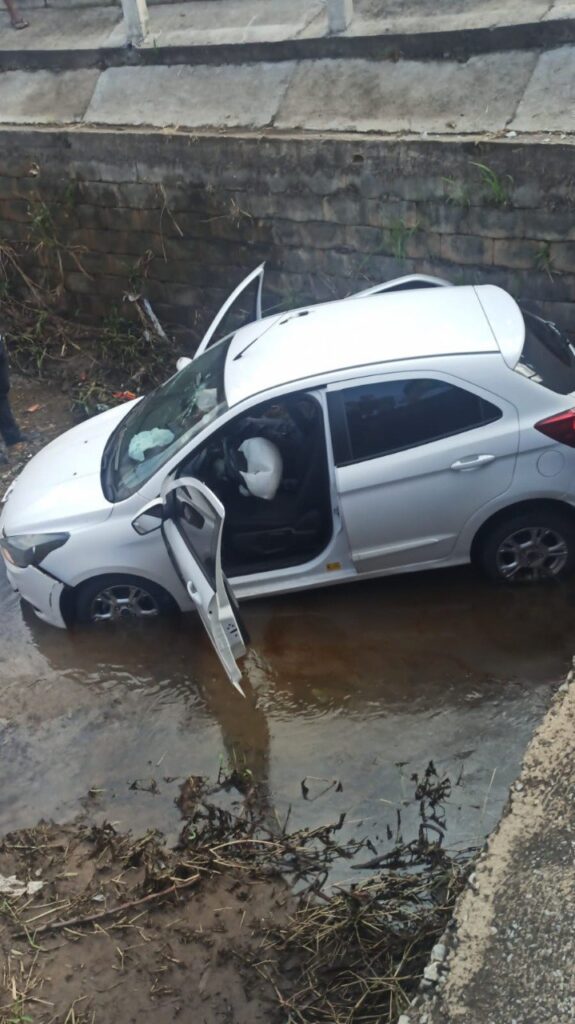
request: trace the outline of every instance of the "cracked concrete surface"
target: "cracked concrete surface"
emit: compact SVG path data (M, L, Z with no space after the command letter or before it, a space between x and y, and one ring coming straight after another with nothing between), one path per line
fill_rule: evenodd
M162 67L112 68L100 75L84 117L86 122L115 125L179 125L191 128L212 125L220 127L262 127L271 123L281 102L294 70L293 62L274 64L241 65L221 68L176 66Z
M294 61L216 66L158 65L58 72L6 71L0 77L0 123L76 123L110 125L198 128L202 127L260 129L266 125L283 130L409 133L434 135L515 131L519 133L557 132L567 134L575 132L575 47L569 46L540 54L530 51L478 55L466 61L373 61L354 59Z

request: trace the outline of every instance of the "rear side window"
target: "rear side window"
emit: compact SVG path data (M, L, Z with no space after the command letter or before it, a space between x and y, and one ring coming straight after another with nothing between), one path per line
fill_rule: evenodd
M425 378L411 378L363 385L331 393L329 398L335 458L338 465L369 459L418 446L492 422L501 417L502 413L498 407L475 394L443 381Z
M572 346L556 326L523 310L526 329L526 335L522 354L516 367L516 371L550 390L560 394L567 394L575 391L575 355Z

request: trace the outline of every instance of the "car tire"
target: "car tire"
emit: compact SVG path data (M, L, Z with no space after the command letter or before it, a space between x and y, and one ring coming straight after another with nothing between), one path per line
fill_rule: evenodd
M158 585L141 577L117 574L98 577L81 584L76 593L75 618L77 623L94 624L98 622L141 621L159 616L175 610L176 605L172 597Z
M488 577L498 582L513 583L533 583L551 579L560 580L572 573L575 567L575 525L569 516L552 509L518 513L501 520L488 531L481 541L476 560L479 566Z

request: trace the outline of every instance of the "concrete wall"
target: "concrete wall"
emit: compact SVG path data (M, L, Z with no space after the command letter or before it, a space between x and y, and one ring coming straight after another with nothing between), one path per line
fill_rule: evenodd
M337 298L371 283L412 272L434 273L456 282L496 282L571 330L575 330L575 170L573 145L561 143L422 141L373 138L245 137L101 131L5 130L0 136L0 239L25 249L24 264L33 277L62 261L67 308L84 316L100 316L121 305L125 291L141 287L165 322L188 326L195 335L234 285L260 261L269 261L265 304L291 306L313 298Z

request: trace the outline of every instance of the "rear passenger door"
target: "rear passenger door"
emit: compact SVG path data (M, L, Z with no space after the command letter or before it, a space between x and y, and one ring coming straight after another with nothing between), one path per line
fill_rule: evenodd
M359 573L419 565L448 558L466 521L479 508L506 491L512 483L518 445L518 416L514 406L486 391L450 375L420 372L388 375L333 385L327 389L337 483L342 512L355 566Z

